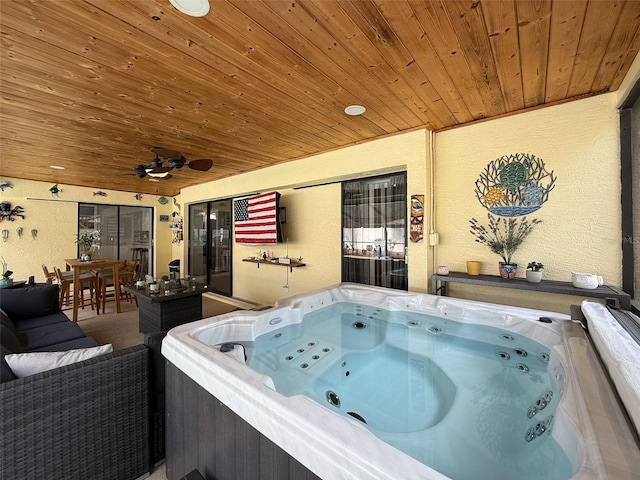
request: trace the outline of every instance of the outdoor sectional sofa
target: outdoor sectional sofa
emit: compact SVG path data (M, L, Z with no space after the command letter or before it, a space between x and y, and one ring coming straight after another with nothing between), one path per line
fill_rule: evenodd
M5 355L13 353L56 351L93 347L98 344L93 338L85 336L79 326L69 320L59 309L58 285L36 285L21 288L0 290L1 325L0 440L0 479L68 479L133 480L150 472L151 456L149 441L150 350L143 344L100 355L93 358L17 379L5 361Z

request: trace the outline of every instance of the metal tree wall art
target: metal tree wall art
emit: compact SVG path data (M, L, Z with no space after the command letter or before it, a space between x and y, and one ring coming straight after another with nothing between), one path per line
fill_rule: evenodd
M488 164L475 183L475 194L481 204L490 212L497 216L513 217L525 215L536 211L548 200L549 192L554 188L556 179L552 171L548 173L542 160L530 154L517 153L499 157L492 162Z

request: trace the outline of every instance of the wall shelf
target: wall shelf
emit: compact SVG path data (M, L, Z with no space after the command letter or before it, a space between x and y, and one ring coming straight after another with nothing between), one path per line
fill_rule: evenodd
M447 295L446 283L461 283L493 287L515 289L584 297L597 298L603 299L609 305L625 309L630 309L630 295L614 287L607 285L603 285L593 289L585 289L574 287L571 282L543 280L539 283L528 283L525 278L505 279L498 276L488 275L481 275L471 276L462 272L450 272L450 275L432 275L432 294Z
M280 263L278 261L264 260L249 258L245 258L247 259L243 259L243 262L255 263L259 269L260 264L266 264L287 267L289 267L291 272L293 271L293 268L297 268L306 266L306 264L292 260L290 264Z

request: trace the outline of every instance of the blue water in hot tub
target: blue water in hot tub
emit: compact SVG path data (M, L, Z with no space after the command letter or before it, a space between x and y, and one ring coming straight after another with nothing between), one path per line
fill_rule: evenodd
M563 386L563 373L549 373L549 350L538 343L509 331L409 312L388 311L374 307L342 303L307 314L301 324L288 325L245 343L249 367L272 378L277 391L288 396L303 394L337 413L359 422L384 441L453 479L464 480L530 479L565 480L574 473L566 455L551 435L555 411Z

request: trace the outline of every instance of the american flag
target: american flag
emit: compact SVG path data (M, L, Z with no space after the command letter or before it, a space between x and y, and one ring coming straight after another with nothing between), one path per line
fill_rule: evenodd
M280 195L277 191L268 193L261 194L239 200L234 201L235 231L236 243L250 245L275 244L281 241L280 226L278 219L278 206Z

